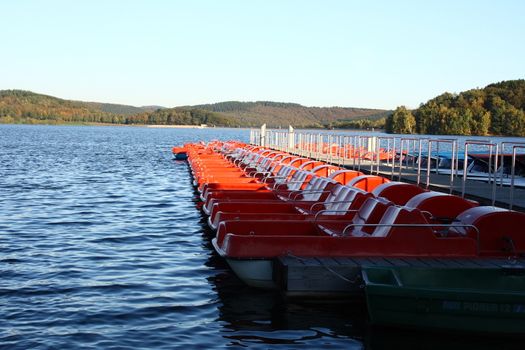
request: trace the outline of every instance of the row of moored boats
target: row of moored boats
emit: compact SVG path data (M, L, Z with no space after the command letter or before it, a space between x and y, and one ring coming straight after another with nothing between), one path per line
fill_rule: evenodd
M190 144L173 150L177 159L187 157L209 226L216 232L212 242L217 253L225 259L239 278L249 285L264 288L277 288L274 273L275 260L284 257L313 258L393 258L406 264L363 265L361 282L365 288L370 319L376 323L510 333L525 333L525 268L521 262L525 249L525 213L483 205L457 196L426 190L412 184L393 182L379 176L370 175L283 152L233 141ZM419 259L419 266L411 266L411 259Z

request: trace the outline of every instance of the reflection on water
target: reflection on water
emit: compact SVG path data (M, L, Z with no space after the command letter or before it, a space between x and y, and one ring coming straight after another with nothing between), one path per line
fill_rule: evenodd
M221 328L220 335L227 340L227 345L255 348L281 347L286 348L301 348L305 346L312 348L359 349L363 347L360 337L363 332L364 311L362 305L352 303L344 304L322 303L302 303L296 300L287 300L279 292L256 289L246 286L232 273L224 259L214 252L211 242L214 233L207 227L206 218L203 214L200 222L202 226L203 245L209 252L208 259L205 264L214 270L215 274L207 278L217 295L220 301L218 308ZM198 208L198 196L196 192L194 200Z

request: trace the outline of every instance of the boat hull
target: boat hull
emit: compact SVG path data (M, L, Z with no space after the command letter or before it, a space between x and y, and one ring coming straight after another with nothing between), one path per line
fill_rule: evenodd
M273 261L260 259L251 260L237 259L226 259L227 262L236 275L246 284L253 287L265 289L277 289L277 285L273 282Z
M456 331L485 332L507 334L525 334L525 296L519 291L525 284L525 276L522 269L519 274L508 273L501 269L474 270L470 269L459 270L413 269L410 273L406 268L403 274L395 269L363 268L363 274L366 284L366 296L370 319L373 324ZM407 272L412 274L411 281L406 281ZM488 288L483 288L484 283Z
M277 287L273 279L273 259L238 259L226 257L223 250L217 245L217 238L212 239L212 244L217 253L223 257L237 276L246 284L253 287L267 289L276 289Z

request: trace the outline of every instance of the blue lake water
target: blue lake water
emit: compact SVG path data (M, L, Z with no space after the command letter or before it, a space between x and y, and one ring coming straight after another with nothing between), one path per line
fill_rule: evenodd
M210 243L210 233L200 211L186 163L172 160L171 147L187 142L216 139L235 139L248 141L249 131L238 129L160 129L123 127L25 126L0 125L0 349L153 349L226 348L280 349L305 348L343 349L412 347L464 345L465 337L373 330L366 328L362 307L352 304L310 304L285 301L280 295L245 287L230 271L225 263L214 253ZM468 344L481 348L494 343L469 339Z

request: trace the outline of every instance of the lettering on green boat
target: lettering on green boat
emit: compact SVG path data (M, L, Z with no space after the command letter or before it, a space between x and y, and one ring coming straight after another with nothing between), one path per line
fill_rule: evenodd
M525 305L521 304L516 304L515 306L514 304L513 311L515 313L525 313Z
M458 311L461 310L461 302L455 301L449 301L445 300L444 302L443 300L442 308L445 310L454 310Z
M463 302L463 309L464 311L485 312L497 312L499 311L498 306L498 304L489 303L477 302Z
M458 301L443 300L442 303L442 310L449 311L465 311L469 312L490 313L525 313L525 305L521 304L500 304L494 303Z

